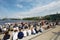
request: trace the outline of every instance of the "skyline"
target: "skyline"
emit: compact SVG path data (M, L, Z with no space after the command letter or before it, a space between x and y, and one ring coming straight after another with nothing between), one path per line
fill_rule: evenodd
M56 14L54 13L59 12L60 14L60 0L0 0L0 18L6 18L4 17L11 18L18 18L31 17L39 16L43 16L51 14Z

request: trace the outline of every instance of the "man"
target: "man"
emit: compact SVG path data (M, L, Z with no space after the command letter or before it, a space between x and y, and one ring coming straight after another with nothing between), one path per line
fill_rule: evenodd
M22 33L21 28L19 28L18 36L18 40L22 39L24 36L23 31Z

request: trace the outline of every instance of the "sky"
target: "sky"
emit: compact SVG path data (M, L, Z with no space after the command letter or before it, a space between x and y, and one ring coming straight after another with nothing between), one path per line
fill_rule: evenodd
M43 16L52 14L56 14L58 11L60 14L60 0L0 0L0 18L21 18L30 17Z

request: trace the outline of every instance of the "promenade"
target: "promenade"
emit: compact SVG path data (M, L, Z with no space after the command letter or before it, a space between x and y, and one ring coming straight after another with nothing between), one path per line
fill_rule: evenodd
M29 40L60 40L60 26L56 26L56 28L54 28L45 33L41 34L41 35L31 39Z

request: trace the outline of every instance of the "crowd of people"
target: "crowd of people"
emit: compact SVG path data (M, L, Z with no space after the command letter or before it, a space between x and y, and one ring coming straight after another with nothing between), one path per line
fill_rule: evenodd
M57 24L54 22L53 24L52 22L48 22L48 21L40 21L40 22L18 22L18 23L11 23L11 24L6 24L6 25L3 25L3 28L2 27L0 27L0 32L4 33L4 36L2 40L20 40L20 39L23 39L23 37L30 36L30 35L34 35L40 32L43 32L43 31L48 29L54 26ZM10 33L9 32L12 31L12 34L10 35ZM11 37L12 36L12 37Z

